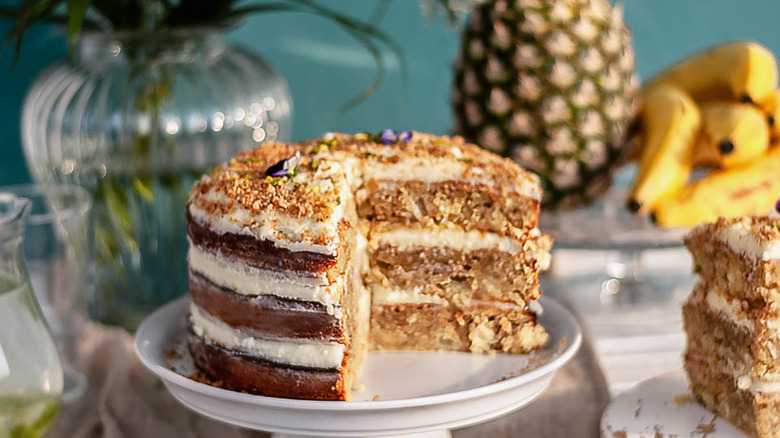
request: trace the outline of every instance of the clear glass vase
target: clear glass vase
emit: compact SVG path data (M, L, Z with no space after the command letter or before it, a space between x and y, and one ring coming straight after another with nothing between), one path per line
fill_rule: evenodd
M36 81L25 100L22 118L22 137L27 165L38 182L72 183L86 187L94 197L93 217L95 234L96 288L88 308L93 319L134 330L146 314L158 306L184 293L187 287L184 205L192 183L204 172L241 150L250 149L265 141L290 139L291 98L286 83L258 55L224 42L224 28L201 28L152 33L95 33L83 35L72 62L66 60L47 69Z
M5 193L0 195L0 437L41 437L58 411L63 387L63 374L57 350L32 290L22 251L22 243L31 203L25 199Z

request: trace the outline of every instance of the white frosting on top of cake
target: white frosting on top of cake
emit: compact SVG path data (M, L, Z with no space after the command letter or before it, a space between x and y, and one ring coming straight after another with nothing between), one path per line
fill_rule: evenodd
M287 298L316 302L325 305L329 314L336 314L339 310L338 290L343 280L340 276L335 283L329 286L323 274L319 278L300 276L295 274L259 269L248 265L244 262L213 253L202 249L191 243L188 255L188 262L191 269L199 273L216 284L230 289L240 294L247 295L270 295Z
M195 305L190 304L190 319L193 331L198 336L221 345L228 349L240 351L275 363L304 367L332 369L341 367L344 355L345 346L339 343L311 340L278 338L274 339L265 339L251 336L220 321Z
M220 234L231 233L237 234L252 235L259 239L271 241L276 247L287 249L291 251L305 251L326 254L335 254L339 242L338 225L344 215L344 203L334 208L333 213L327 220L319 221L304 217L294 217L275 210L265 210L255 213L237 204L229 213L222 215L211 214L195 205L190 203L189 210L194 220L203 225L207 225L213 231ZM202 197L208 201L226 204L230 201L224 193L212 190ZM328 244L317 244L314 240L322 240ZM254 223L258 226L248 227L246 223Z
M278 248L335 255L339 246L339 226L345 215L345 208L355 206L351 199L366 179L388 183L412 181L427 183L454 181L483 185L496 192L513 193L536 200L541 198L540 182L537 176L522 169L512 162L464 142L461 138L438 137L414 132L409 139L388 145L378 138L364 134L352 136L335 134L331 137L296 144L270 143L251 151L242 152L198 181L191 192L188 206L193 220L217 233L234 233L253 236L272 243Z
M731 247L732 251L742 253L756 259L763 260L773 260L780 259L780 240L772 239L762 239L758 237L750 222L746 220L742 220L720 230L720 239Z
M468 231L455 227L433 226L428 228L398 228L377 232L372 232L369 238L372 244L390 244L401 250L417 247L430 247L445 246L454 250L471 251L482 249L497 249L514 254L523 251L523 242L517 238L501 236L495 233L485 232L474 230Z

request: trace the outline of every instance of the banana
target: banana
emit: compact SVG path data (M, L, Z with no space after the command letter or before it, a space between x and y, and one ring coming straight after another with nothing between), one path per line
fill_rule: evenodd
M760 109L753 105L723 102L701 104L700 108L702 128L694 148L693 162L695 166L702 166L728 168L747 163L752 161L763 155L769 147L769 128L766 116Z
M714 221L720 216L735 217L771 211L780 196L780 176L777 171L780 167L780 148L774 148L762 157L745 166L732 169L716 171L684 188L676 197L665 199L654 208L652 215L654 222L665 227L690 227L702 222Z
M771 140L775 141L780 140L780 89L777 89L762 101L758 104L763 109L767 116L767 120L770 127Z
M778 69L775 58L771 51L757 43L750 41L737 41L717 46L691 56L657 75L643 88L648 89L663 84L678 86L689 94L698 102L716 100L729 100L745 102L760 102L777 89Z
M638 172L627 201L627 208L634 213L649 212L662 198L674 195L685 183L692 168L692 155L694 139L700 127L700 115L697 106L686 93L675 87L664 85L659 85L645 95L642 102L640 113L644 143L638 165Z

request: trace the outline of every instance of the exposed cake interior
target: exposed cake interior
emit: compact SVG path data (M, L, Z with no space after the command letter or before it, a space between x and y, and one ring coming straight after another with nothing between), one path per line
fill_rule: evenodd
M700 280L683 306L683 319L688 340L684 359L692 390L697 399L706 406L752 436L765 437L776 436L780 426L780 310L777 299L777 267L780 260L780 219L765 217L750 217L737 219L721 219L714 223L697 227L684 239L692 255Z
M198 369L229 387L267 395L301 398L347 399L370 343L374 349L448 350L519 353L533 351L548 339L532 308L539 295L538 272L549 265L550 238L536 230L540 192L538 180L512 163L457 139L414 133L411 141L386 145L364 135L337 135L300 144L269 144L241 155L196 183L188 204L188 234L190 241L191 346Z

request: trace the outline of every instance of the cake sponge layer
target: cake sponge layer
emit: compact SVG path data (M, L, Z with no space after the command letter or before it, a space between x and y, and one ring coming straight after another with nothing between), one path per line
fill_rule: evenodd
M209 383L228 389L275 397L323 400L345 400L347 396L346 390L352 382L345 382L345 377L339 369L320 369L297 367L269 362L238 351L230 350L191 334L188 341L195 365L211 380Z
M391 289L409 291L424 295L434 295L448 300L464 302L474 300L510 301L522 307L540 295L538 287L538 272L547 267L551 242L548 236L540 235L523 241L515 241L518 248L516 253L494 247L463 249L446 245L438 246L400 246L380 241L371 245L369 284L378 284Z
M498 233L503 235L521 230L529 230L535 227L538 219L539 201L520 194L503 192L501 187L453 180L434 183L418 181L393 182L368 180L357 193L358 213L369 221L394 223L406 225L421 224L425 226L446 223L452 224L465 228Z
M722 372L718 366L707 361L686 356L684 366L688 375L691 389L696 399L708 409L722 417L752 437L764 438L780 437L780 393L756 393L738 388L734 378Z
M503 352L508 353L525 353L533 351L543 346L549 337L541 326L536 323L536 317L534 313L512 306L490 305L475 305L464 311L451 306L433 303L410 303L391 305L374 305L372 310L371 325L371 345L374 350L432 350L469 351L475 353Z
M685 243L693 258L695 269L701 278L720 290L728 291L729 295L751 302L751 307L766 307L774 313L780 313L780 260L773 258L770 244L775 235L780 233L774 225L780 221L767 218L744 218L742 219L722 219L713 224L700 225L685 237Z
M683 306L683 319L688 341L687 348L689 352L715 359L723 363L724 371L738 377L743 376L750 379L765 379L780 380L780 338L778 331L780 320L776 315L768 315L765 308L750 309L745 302L733 297L702 280L696 285L692 294Z

